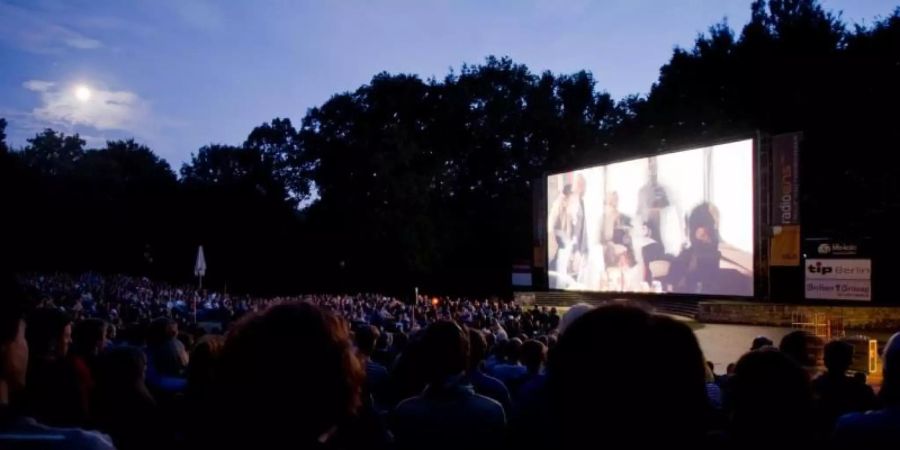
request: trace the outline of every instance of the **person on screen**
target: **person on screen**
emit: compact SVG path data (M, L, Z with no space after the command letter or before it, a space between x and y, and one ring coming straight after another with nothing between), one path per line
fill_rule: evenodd
M573 224L571 220L571 216L568 212L572 195L572 186L567 183L554 201L550 209L548 217L548 222L550 225L550 236L548 240L548 252L550 256L549 267L558 274L562 274L567 273L565 269L568 265L570 251L573 231ZM560 287L555 284L550 287Z
M683 249L673 262L669 278L671 290L680 293L710 294L739 296L752 294L752 270L747 266L752 265L752 258L744 252L722 242L718 231L719 217L718 208L707 201L694 208L688 216L686 225L688 230L689 246Z
M573 203L569 209L570 212L573 216L572 244L573 256L573 272L579 272L582 264L586 259L588 252L587 232L585 218L584 196L586 191L586 179L581 173L575 176L574 188L573 190L574 196L569 200Z
M627 215L620 212L618 208L619 204L619 197L617 191L612 191L607 194L605 204L603 217L601 227L600 240L604 250L604 259L607 266L618 266L619 258L621 248L616 248L617 245L627 247L631 244L630 232L631 228L631 218Z
M585 212L583 196L586 190L586 181L583 175L579 174L574 177L574 183L564 185L563 190L551 207L548 222L551 226L552 234L548 244L551 257L550 268L555 269L556 281L551 287L564 287L579 280L583 268L587 260L588 245L585 221Z
M651 236L651 228L649 222L645 221L642 225L640 234L635 239L634 246L640 249L639 255L643 269L644 281L649 284L653 282L655 276L662 276L661 274L655 275L651 269L651 262L658 261L662 261L669 265L671 259L671 255L666 254L662 244Z
M640 219L646 223L649 229L650 237L657 242L662 242L662 234L661 230L662 214L663 210L671 206L670 197L666 188L658 182L657 159L651 156L648 160L648 178L647 183L642 186L638 193L638 205L637 214Z

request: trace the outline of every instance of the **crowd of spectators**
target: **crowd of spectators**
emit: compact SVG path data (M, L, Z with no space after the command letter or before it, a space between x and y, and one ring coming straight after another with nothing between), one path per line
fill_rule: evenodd
M89 274L78 277L51 275L3 278L0 293L0 448L118 449L205 448L439 449L624 448L666 447L737 448L832 446L838 448L887 448L900 442L900 337L890 338L884 350L882 383L878 394L850 370L854 347L837 339L824 348L825 371L814 369L810 336L800 331L786 335L777 346L769 338L758 337L726 374L714 374L692 330L682 322L625 305L571 307L560 317L554 309L521 306L509 301L419 297L408 301L381 295L319 295L262 299L179 288L138 278Z

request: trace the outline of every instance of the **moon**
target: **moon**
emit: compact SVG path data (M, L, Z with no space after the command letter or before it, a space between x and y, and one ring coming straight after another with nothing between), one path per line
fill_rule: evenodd
M75 90L75 95L78 100L82 102L87 102L91 97L92 93L89 87L85 85L78 85Z

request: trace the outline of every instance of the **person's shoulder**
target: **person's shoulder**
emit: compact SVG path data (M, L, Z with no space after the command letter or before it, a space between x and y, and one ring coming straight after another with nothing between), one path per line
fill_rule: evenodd
M115 450L114 444L109 436L100 432L96 431L76 429L69 430L71 442L71 449L88 450Z
M504 390L506 390L505 384L497 378L481 371L477 371L471 377L473 381L477 383L488 387L497 389L501 388Z
M472 393L470 401L474 403L489 409L495 408L500 408L501 411L503 406L499 402L494 399L484 395L476 393Z
M369 359L366 363L366 369L374 371L381 373L382 372L386 374L388 372L386 366L376 361Z
M878 426L882 423L889 419L889 413L883 410L873 410L873 411L849 413L841 416L838 420L836 426L836 431L842 431L862 429Z
M421 396L413 396L400 401L394 409L394 415L400 415L398 416L413 414L425 408L425 399Z
M75 450L115 450L115 446L109 436L100 432L74 428L67 428L53 427L41 424L30 418L21 418L13 428L0 431L0 447L4 448L5 436L15 435L15 442L21 443L26 446L36 444L33 448L39 448Z
M474 393L469 400L470 409L473 411L478 411L482 415L501 421L505 423L506 419L505 415L505 411L501 403L494 399L480 394Z

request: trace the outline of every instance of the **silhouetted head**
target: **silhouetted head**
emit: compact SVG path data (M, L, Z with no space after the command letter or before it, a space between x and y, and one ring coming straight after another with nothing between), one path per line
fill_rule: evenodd
M792 443L806 438L810 430L809 426L812 404L812 392L807 372L793 359L783 352L772 350L760 350L745 354L737 363L734 376L729 380L726 398L726 407L731 417L731 430L737 442L765 442L770 444L785 439Z
M770 346L774 346L774 342L770 339L764 336L757 336L753 341L750 350L752 351L757 350L761 348Z
M111 323L107 323L106 332L106 338L108 342L113 342L116 340L118 331L117 327L113 324Z
M798 364L805 367L811 367L816 365L816 357L815 350L812 345L817 338L809 333L801 330L797 330L785 335L782 339L779 345L779 350L787 355L791 358Z
M824 352L824 362L829 373L844 375L851 366L854 352L854 348L852 344L843 341L835 340L825 345Z
M129 346L122 346L109 349L99 356L97 367L97 388L106 391L117 391L123 388L138 388L143 385L147 361L145 355L141 349Z
M72 339L72 322L70 317L60 310L53 308L40 308L35 310L28 316L26 333L31 356L46 359L52 359L61 358L67 355Z
M392 340L392 334L387 332L383 333L379 333L379 334L375 344L375 348L379 350L386 350L390 348Z
M178 326L176 321L166 317L160 317L153 320L148 326L146 334L146 337L148 345L158 345L178 336Z
M564 333L568 326L580 317L593 308L592 306L586 303L579 303L568 309L563 315L558 326L558 331L560 334Z
M195 339L193 334L186 332L182 331L177 334L177 339L181 342L185 349L191 349L194 347Z
M879 396L885 405L892 406L900 405L900 333L896 333L888 340L883 353L883 381L881 390Z
M467 334L456 324L450 321L437 321L428 326L422 338L422 350L425 363L425 376L427 383L439 383L449 377L463 373L469 365L469 342Z
M521 360L523 364L531 374L535 374L539 373L545 362L547 357L547 348L544 344L537 340L528 340L522 345Z
M308 445L341 421L354 414L359 406L364 373L359 360L354 353L348 327L331 313L307 303L286 303L273 306L262 313L245 316L236 324L227 337L221 360L222 396L231 405L222 412L228 427L223 427L234 445L250 445L256 448Z
M107 343L107 323L101 319L92 318L85 319L75 324L72 331L72 351L80 355L92 357L98 355L105 347Z
M572 323L561 336L550 358L548 366L548 386L553 405L553 414L566 431L561 447L572 447L602 435L611 442L629 442L636 447L666 439L670 442L691 441L699 437L708 406L705 389L705 360L692 331L685 325L668 318L652 316L643 310L620 305L612 305L591 310Z
M392 341L392 348L397 352L402 352L406 347L408 343L408 336L402 332L398 332L393 334Z
M358 351L367 356L371 356L375 349L376 343L381 334L375 326L369 325L365 325L356 330L354 334L355 342Z
M469 368L473 370L479 367L480 363L484 360L487 350L487 343L483 333L479 330L472 328L467 328L470 347L470 363Z
M512 338L502 344L503 352L502 357L504 361L511 364L516 364L519 360L521 355L521 351L523 343L521 339L517 338Z
M198 389L203 390L210 388L213 381L216 368L226 339L220 335L206 335L199 339L191 352L187 374L189 391L196 392Z
M0 275L0 382L4 383L8 391L16 391L24 387L26 378L29 355L29 347L26 338L26 329L23 294L11 275ZM0 403L7 402L8 398L0 399Z

